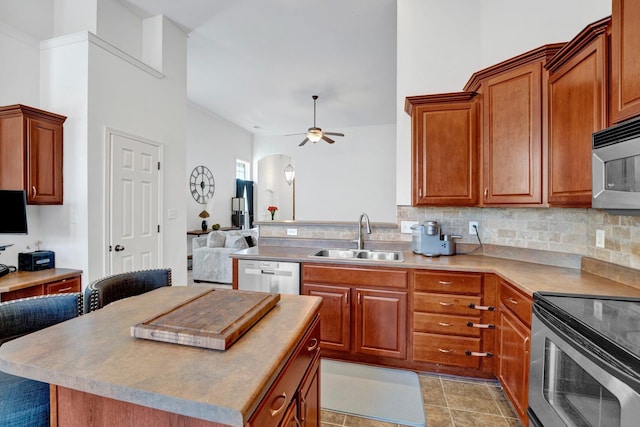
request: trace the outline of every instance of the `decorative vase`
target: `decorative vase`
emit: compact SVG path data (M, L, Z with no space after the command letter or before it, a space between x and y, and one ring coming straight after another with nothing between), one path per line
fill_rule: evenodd
M272 222L274 220L275 212L276 211L271 211L271 218Z
M201 224L202 231L206 231L208 228L208 224L206 220L203 220Z

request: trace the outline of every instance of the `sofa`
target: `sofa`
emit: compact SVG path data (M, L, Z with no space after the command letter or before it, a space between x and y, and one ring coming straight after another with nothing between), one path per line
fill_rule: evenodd
M192 277L195 282L200 282L204 281L209 282L224 283L228 284L232 283L232 259L228 256L234 252L257 245L258 241L258 236L257 229L244 230L213 231L204 236L196 237L192 239Z

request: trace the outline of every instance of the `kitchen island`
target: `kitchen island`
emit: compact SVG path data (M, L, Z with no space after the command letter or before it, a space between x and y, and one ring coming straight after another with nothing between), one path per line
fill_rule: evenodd
M52 426L99 425L150 425L221 426L269 425L262 416L283 416L285 408L294 406L299 384L317 368L319 328L318 313L321 299L316 297L282 295L278 304L226 351L221 351L135 338L131 336L131 327L194 297L210 291L210 287L191 286L187 287L174 286L161 288L139 296L121 300L94 312L8 342L0 347L0 370L12 374L50 383L52 387Z

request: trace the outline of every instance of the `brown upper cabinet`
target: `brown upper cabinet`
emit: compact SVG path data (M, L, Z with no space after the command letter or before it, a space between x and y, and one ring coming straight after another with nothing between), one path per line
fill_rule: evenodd
M66 117L23 105L18 104L4 107L0 107L0 189L26 190L28 204L63 204L63 125Z
M613 0L612 5L611 40L611 73L610 100L611 106L610 111L612 124L640 115L640 58L638 54L640 50L640 3L636 0Z
M477 203L478 184L477 179L477 108L473 98L477 95L473 92L406 97L405 110L412 118L412 204L431 206L471 206Z
M591 147L592 133L602 129L607 126L607 99L608 95L607 74L607 64L608 52L607 33L611 19L609 16L588 26L553 57L546 66L549 74L548 180L548 201L550 206L590 207L592 198L591 165Z
M543 46L475 73L463 90L478 92L481 109L481 185L482 193L480 205L537 206L545 204L545 197L543 156L545 143L547 82L547 73L542 72L544 65L565 43Z

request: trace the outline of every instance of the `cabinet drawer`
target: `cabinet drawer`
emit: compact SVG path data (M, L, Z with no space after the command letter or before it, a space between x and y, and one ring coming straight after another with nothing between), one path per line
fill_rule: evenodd
M67 293L72 292L80 292L81 285L80 284L80 277L75 277L73 278L67 279L57 282L52 283L47 285L47 294Z
M34 286L16 290L3 293L0 293L0 302L8 301L17 299L30 297L44 295L44 285L37 285Z
M414 289L419 290L460 294L480 294L482 291L482 274L446 273L416 272L414 276Z
M414 311L436 313L466 315L475 316L479 315L479 310L470 308L469 305L472 304L476 306L481 305L481 296L474 296L436 293L428 293L414 292Z
M250 427L267 427L278 426L283 418L287 409L291 403L300 384L307 370L312 363L315 357L319 354L320 332L320 324L317 317L313 324L276 380L274 384L263 399L247 424Z
M473 317L453 315L446 315L426 313L414 313L413 320L413 327L414 331L425 332L448 335L466 336L473 337L480 337L480 328L468 326L468 322L476 323L480 323L480 317Z
M363 267L342 267L334 265L312 265L304 264L302 269L303 283L317 283L348 284L352 286L369 286L393 288L407 288L408 278L408 271L400 269L371 268Z
M532 300L528 297L516 290L513 286L506 282L501 280L500 283L500 300L503 305L512 312L524 323L529 327L531 325L532 307Z
M479 369L482 357L468 355L467 352L479 352L481 343L479 338L461 337L456 337L418 332L413 333L413 360L420 362L427 362L462 367Z

